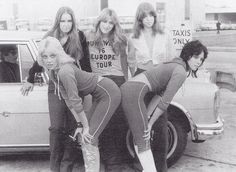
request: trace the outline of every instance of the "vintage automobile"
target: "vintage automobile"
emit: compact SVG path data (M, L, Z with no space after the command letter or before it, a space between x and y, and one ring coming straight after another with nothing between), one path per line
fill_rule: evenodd
M12 82L0 82L0 155L32 152L48 152L49 148L49 133L48 129L50 124L48 112L47 93L47 86L48 76L45 74L35 75L35 86L33 91L27 96L23 96L20 91L24 81L28 74L29 69L32 65L37 55L37 43L44 33L20 32L0 32L0 51L2 46L17 46L17 62L19 66L20 76L20 81ZM218 110L220 101L219 90L214 79L211 79L211 76L217 76L217 72L212 73L201 69L197 79L189 77L185 83L175 96L168 109L168 130L169 138L168 161L168 166L173 165L181 156L185 149L187 142L188 134L190 134L193 142L201 143L209 137L223 133L223 123ZM125 139L130 155L135 156L132 144L132 137L129 130ZM152 132L152 149L159 142L155 139L155 126ZM155 151L154 156L158 153Z

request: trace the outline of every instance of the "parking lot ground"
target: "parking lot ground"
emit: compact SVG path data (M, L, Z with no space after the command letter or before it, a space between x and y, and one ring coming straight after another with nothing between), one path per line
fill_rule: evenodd
M234 165L223 163L225 162L220 162L214 161L200 157L195 157L187 155L184 155L177 164L169 169L169 172L232 172L236 171L236 167L234 163Z
M236 30L222 30L220 34L216 34L216 31L208 31L194 32L193 35L193 39L199 39L204 45L208 46L229 47L235 47L236 45Z
M232 172L236 171L236 149L235 145L236 141L236 137L235 133L236 129L236 94L229 91L223 89L221 93L222 101L220 110L223 118L225 122L225 126L223 135L213 138L202 143L196 143L188 142L188 144L184 154L178 162L174 166L169 169L169 172L228 172Z

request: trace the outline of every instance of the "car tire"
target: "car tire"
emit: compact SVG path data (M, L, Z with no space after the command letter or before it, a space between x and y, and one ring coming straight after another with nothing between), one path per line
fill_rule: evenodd
M169 120L168 123L168 142L169 142L167 158L167 163L168 167L169 167L176 163L178 160L182 155L186 147L187 141L187 132L181 124L181 123L176 120ZM131 156L135 158L136 156L136 154L134 150L133 138L131 133L130 130L127 132L126 141L127 147ZM159 142L156 140L152 140L151 147L155 146ZM159 153L157 152L153 152L154 158L156 160L155 155ZM155 130L152 134L153 138L155 138Z
M169 167L176 163L178 160L182 155L186 147L187 143L187 139L188 135L187 132L181 123L176 120L172 120L168 121L168 140L169 144L168 149L167 161L168 167Z

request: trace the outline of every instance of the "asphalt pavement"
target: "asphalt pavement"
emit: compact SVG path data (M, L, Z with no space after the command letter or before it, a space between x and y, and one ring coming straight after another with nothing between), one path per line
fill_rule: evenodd
M223 89L221 91L222 103L221 101L220 111L225 123L224 131L223 135L215 137L202 143L193 143L189 140L188 144L183 156L181 158L174 166L169 169L169 172L228 172L236 172L236 147L235 145L236 141L236 137L235 133L236 129L236 93Z

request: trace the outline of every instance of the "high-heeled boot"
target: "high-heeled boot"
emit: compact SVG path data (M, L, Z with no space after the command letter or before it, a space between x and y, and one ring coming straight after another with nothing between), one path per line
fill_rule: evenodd
M151 149L145 151L144 152L138 153L137 154L138 157L143 169L143 172L157 172L155 165L154 159L153 156Z
M100 156L98 147L87 143L86 144L82 144L81 148L82 150L84 162L85 170L85 172L99 172L100 170Z

